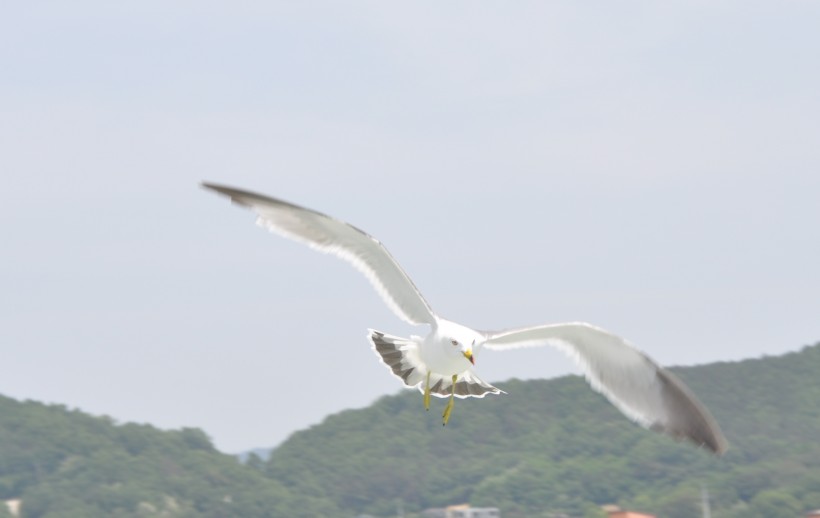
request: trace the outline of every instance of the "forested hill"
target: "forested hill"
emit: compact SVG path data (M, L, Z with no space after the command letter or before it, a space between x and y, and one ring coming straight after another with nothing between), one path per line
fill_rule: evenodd
M463 502L501 508L503 517L548 516L548 512L596 516L598 504L614 503L667 518L700 516L700 485L706 485L712 497L712 517L800 517L805 510L820 508L820 344L786 356L672 369L694 390L715 415L731 443L728 453L721 458L634 426L576 376L540 381L511 381L500 385L509 395L457 402L449 425L441 427L442 400L425 414L419 393L409 392L382 398L369 408L343 412L308 430L296 434L274 451L266 465L267 474L298 494L324 494L349 513L393 516L399 502L406 512Z
M258 469L239 464L235 457L216 452L205 433L199 430L161 431L150 426L133 424L116 425L110 418L92 416L60 406L48 406L35 402L20 402L0 396L0 500L21 500L23 517L74 518L166 516L183 517L292 517L339 516L339 510L328 500L295 494L274 480L263 476ZM0 505L0 518L10 516L5 505Z
M701 483L711 491L713 518L797 516L820 505L820 344L780 357L675 369L711 409L732 444L723 459L632 425L576 376L542 381L512 381L499 385L510 394L478 400L458 400L450 423L444 429L439 418L445 401L437 400L427 414L417 391L382 398L366 409L345 411L293 436L273 452L267 463L252 455L245 465L215 450L205 434L198 430L161 431L147 425L122 424L61 407L0 397L0 500L22 500L22 517L76 518L158 516L179 517L352 517L364 512L376 516L395 516L398 506L411 516L428 507L468 502L474 505L500 507L505 518L549 516L601 516L597 505L614 503L667 518L697 517ZM0 504L0 517L9 516Z

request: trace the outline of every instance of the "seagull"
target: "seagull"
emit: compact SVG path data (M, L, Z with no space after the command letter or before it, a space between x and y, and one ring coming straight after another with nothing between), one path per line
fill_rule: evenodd
M408 324L429 326L430 330L426 337L414 336L404 338L369 329L368 336L371 346L382 362L407 388L417 388L423 395L424 408L429 410L431 396L448 399L442 417L443 426L450 420L455 398L479 398L504 392L479 378L474 371L477 356L484 351L504 351L520 347L552 346L564 352L576 361L592 389L602 394L626 416L641 426L670 436L678 440L687 440L718 455L723 454L729 445L716 421L684 383L645 354L614 334L584 322L550 324L498 331L479 331L440 317L435 313L409 277L379 240L349 224L316 211L268 196L223 185L203 183L204 187L229 197L231 201L256 213L257 224L276 234L307 245L315 250L341 258L362 272L392 311Z

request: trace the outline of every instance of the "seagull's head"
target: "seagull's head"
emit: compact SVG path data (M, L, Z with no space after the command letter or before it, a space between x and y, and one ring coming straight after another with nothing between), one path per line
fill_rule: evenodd
M455 339L451 339L451 345L459 348L459 352L473 365L475 365L475 360L473 352L473 348L475 344L474 340L470 345L466 345L462 343Z
M477 349L486 338L481 333L456 323L448 321L440 320L437 336L440 341L445 343L444 347L448 350L448 356L461 356L471 365L475 365L475 356Z

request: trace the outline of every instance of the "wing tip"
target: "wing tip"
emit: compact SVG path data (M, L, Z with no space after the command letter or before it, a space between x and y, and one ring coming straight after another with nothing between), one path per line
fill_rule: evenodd
M250 207L250 203L248 203L247 198L259 198L260 195L250 192L220 184L217 184L204 181L199 184L203 188L208 189L229 197L232 202L243 207Z
M234 190L227 186L206 181L202 181L199 185L203 188L213 190L227 195L227 191Z
M728 450L729 444L717 422L707 408L677 376L665 369L659 368L658 374L663 386L664 396L667 404L674 412L676 417L670 424L671 429L663 430L672 435L689 441L697 446L708 450L717 456L721 456Z
M717 422L712 422L713 427L709 429L710 435L703 443L701 446L708 450L716 456L719 457L723 456L729 448L729 443L716 423Z
M722 457L727 451L729 446L728 442L719 430L709 430L706 435L673 429L657 424L647 427L652 431L669 436L679 442L685 442L690 444L699 449L704 450L717 457Z
M726 452L729 448L729 443L724 437L720 444L717 445L714 449L710 449L714 455L718 457L722 457Z

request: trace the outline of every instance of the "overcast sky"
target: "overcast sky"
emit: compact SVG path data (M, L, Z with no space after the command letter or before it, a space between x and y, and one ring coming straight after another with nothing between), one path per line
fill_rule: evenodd
M363 277L347 264L267 233L253 224L254 216L197 186L204 179L267 193L347 220L383 241L441 316L484 330L569 320L588 321L622 335L665 365L691 365L785 353L820 339L820 2L496 2L471 0L450 2L5 2L0 9L0 173L2 177L0 280L0 394L57 403L126 421L146 422L165 428L201 426L225 452L269 446L333 413L401 390L368 346L367 327L395 334L421 333L390 313ZM483 354L476 371L489 382L578 372L559 352L542 350ZM453 420L470 420L456 405ZM419 395L419 419L438 418L424 413Z

